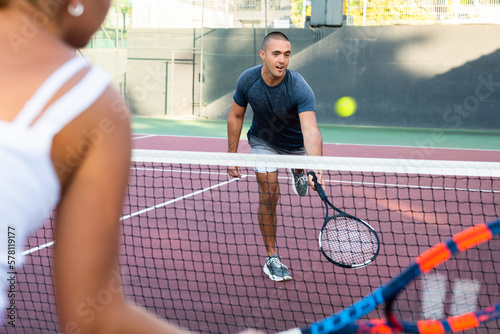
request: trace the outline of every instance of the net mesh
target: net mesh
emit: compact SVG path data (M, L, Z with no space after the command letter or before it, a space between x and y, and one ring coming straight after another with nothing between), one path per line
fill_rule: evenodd
M411 262L414 257L436 243L473 224L487 222L500 216L500 169L498 163L480 163L375 159L349 159L325 157L287 157L135 150L128 191L123 210L122 224L121 273L125 291L129 299L162 317L193 331L208 333L233 333L248 327L262 329L270 333L309 324L346 307L396 275ZM324 219L324 206L319 196L311 190L306 197L298 197L291 188L291 176L287 170L291 168L323 169L326 194L335 206L369 223L379 234L381 241L380 254L372 265L355 270L336 267L323 257L318 246L318 234ZM59 331L51 277L52 220L28 240L25 266L17 271L15 327L6 323L0 333L55 333ZM285 282L272 282L263 272L265 250L258 222L259 190L253 166L279 166L279 189L277 247L282 262L289 267L293 280ZM492 300L498 297L499 275L494 269L498 264L495 256L489 254L488 263L465 270L482 271L490 276L489 285L485 288ZM407 301L413 317L420 318L427 313L450 312L429 299L417 308L412 300ZM241 165L243 175L240 180L227 176L227 166ZM495 321L475 331L479 333L497 333L500 325ZM440 285L432 282L426 293Z

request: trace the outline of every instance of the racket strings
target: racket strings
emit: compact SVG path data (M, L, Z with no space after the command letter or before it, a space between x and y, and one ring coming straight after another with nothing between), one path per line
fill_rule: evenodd
M329 220L323 229L321 240L321 246L324 252L335 262L348 265L355 264L363 264L371 261L376 254L378 249L378 241L374 233L368 226L357 220L350 217L338 216Z

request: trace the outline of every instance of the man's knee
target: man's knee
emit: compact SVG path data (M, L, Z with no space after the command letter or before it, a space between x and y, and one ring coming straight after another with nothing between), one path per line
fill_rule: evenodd
M273 191L275 192L270 191L268 192L261 192L259 201L261 204L268 205L276 205L279 199L280 193L279 195L279 191Z

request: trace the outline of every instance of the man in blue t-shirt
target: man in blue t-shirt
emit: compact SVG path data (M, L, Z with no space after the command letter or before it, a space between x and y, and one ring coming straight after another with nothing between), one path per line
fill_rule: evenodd
M322 156L322 137L316 121L315 97L312 90L299 73L287 69L291 52L291 44L288 38L280 32L273 32L265 36L260 54L264 64L245 70L238 80L231 109L228 116L228 152L237 153L246 108L249 103L254 113L252 123L247 135L252 154L282 154ZM281 263L276 251L276 234L277 226L276 207L279 197L278 174L277 168L255 168L259 189L259 197L258 218L266 249L267 258L263 270L272 280L279 281L290 280L291 276L287 266ZM308 181L303 170L291 169L293 190L300 196L306 196L308 187ZM241 177L240 167L234 166L228 168L228 174L233 177ZM323 177L320 171L316 171L320 184L324 184ZM311 178L309 184L313 186Z

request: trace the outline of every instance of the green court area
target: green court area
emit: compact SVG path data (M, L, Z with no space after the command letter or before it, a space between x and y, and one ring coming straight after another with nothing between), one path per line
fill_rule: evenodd
M424 147L470 149L500 150L500 131L481 131L453 129L435 129L411 128L356 126L346 126L326 124L319 124L325 143L382 145L397 146ZM132 126L134 134L146 134L199 137L226 138L226 122L222 120L181 120L139 117L133 117ZM250 126L250 122L245 122L241 137L246 138L246 132Z

